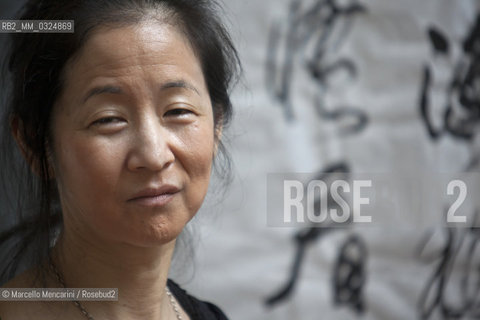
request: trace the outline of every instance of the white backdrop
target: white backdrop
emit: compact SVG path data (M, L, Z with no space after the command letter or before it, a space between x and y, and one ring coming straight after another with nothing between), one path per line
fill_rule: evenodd
M427 172L433 174L463 172L478 148L478 134L468 141L457 139L447 132L434 142L430 137L418 110L424 66L430 66L436 84L430 89L432 120L437 128L441 125L441 115L445 101L445 90L456 63L462 56L461 42L474 24L479 5L476 0L361 0L367 11L355 15L350 30L334 50L327 52L324 61L331 62L345 57L357 67L357 77L343 79L328 88L325 98L328 106L350 105L365 113L369 120L365 128L356 134L340 135L341 122L322 119L316 113L312 102L317 89L304 71L305 62L300 55L295 59L291 96L295 117L294 121L287 121L280 103L273 98L266 86L266 68L269 33L274 23L278 22L284 35L288 24L289 0L225 0L226 16L244 67L244 78L235 90L233 98L236 114L231 128L226 132L227 144L233 158L235 178L222 202L215 187L209 199L191 226L199 232L199 241L195 240L195 275L175 275L182 285L197 296L215 302L233 319L355 319L359 317L349 306L334 307L333 302L332 275L340 246L353 232L364 239L368 252L365 262L366 281L362 293L365 309L362 319L419 319L418 304L421 293L439 260L424 263L414 254L429 230L437 230L429 244L431 253L445 245L446 231L438 223L444 200L435 196L422 202L425 215L433 218L430 225L409 223L363 226L354 226L317 239L307 248L296 287L288 299L272 308L265 307L264 300L280 289L287 281L295 252L294 236L302 227L271 227L267 220L267 173L316 173L331 164L346 160L352 172L383 173L391 177L422 176ZM461 267L469 253L457 257L458 264L444 293L455 306L462 302L458 277L464 272ZM427 28L433 25L449 39L449 55L435 54L428 39ZM475 193L469 189L469 201L476 204ZM315 1L299 1L306 7L311 7ZM430 319L442 319L437 309ZM346 5L350 1L334 1ZM479 171L474 165L470 170Z

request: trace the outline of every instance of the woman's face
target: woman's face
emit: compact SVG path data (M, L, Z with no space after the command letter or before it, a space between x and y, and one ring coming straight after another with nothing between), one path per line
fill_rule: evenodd
M199 208L207 192L215 146L213 112L200 64L184 36L173 27L155 22L145 22L138 25L112 29L100 29L91 36L76 58L66 65L64 89L55 106L53 120L53 165L63 209L66 232L74 231L87 237L99 237L105 240L143 246L158 245L174 239Z

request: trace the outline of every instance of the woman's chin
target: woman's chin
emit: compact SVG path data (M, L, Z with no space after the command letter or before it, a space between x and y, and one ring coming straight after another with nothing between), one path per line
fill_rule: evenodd
M160 225L153 225L148 228L140 230L122 234L120 238L123 243L127 243L134 246L148 248L159 247L170 243L174 241L181 233L183 229L184 225L177 226L173 225L169 226L168 224L164 224Z

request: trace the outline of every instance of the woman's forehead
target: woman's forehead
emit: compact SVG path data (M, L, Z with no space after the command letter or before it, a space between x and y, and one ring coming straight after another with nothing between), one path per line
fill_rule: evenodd
M169 25L150 22L118 28L103 28L95 31L87 41L75 59L68 64L65 70L65 76L67 87L72 86L81 91L95 82L110 78L134 81L140 80L150 82L162 81L166 78L173 79L182 79L188 82L192 82L200 89L205 88L202 69L199 62L184 35L173 27Z
M102 27L97 30L91 35L73 61L72 65L80 64L87 69L97 67L103 68L120 67L137 62L144 64L168 63L169 58L180 58L192 58L194 54L187 40L183 34L170 25L151 22L143 22L136 25L132 25L115 28L108 28Z

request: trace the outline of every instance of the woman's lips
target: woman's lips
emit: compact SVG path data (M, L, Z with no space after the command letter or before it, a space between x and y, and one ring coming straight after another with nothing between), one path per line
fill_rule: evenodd
M158 188L148 188L144 189L137 193L132 196L127 202L133 203L144 206L154 207L158 207L163 206L169 203L173 198L180 190L177 187L169 185L165 185Z

